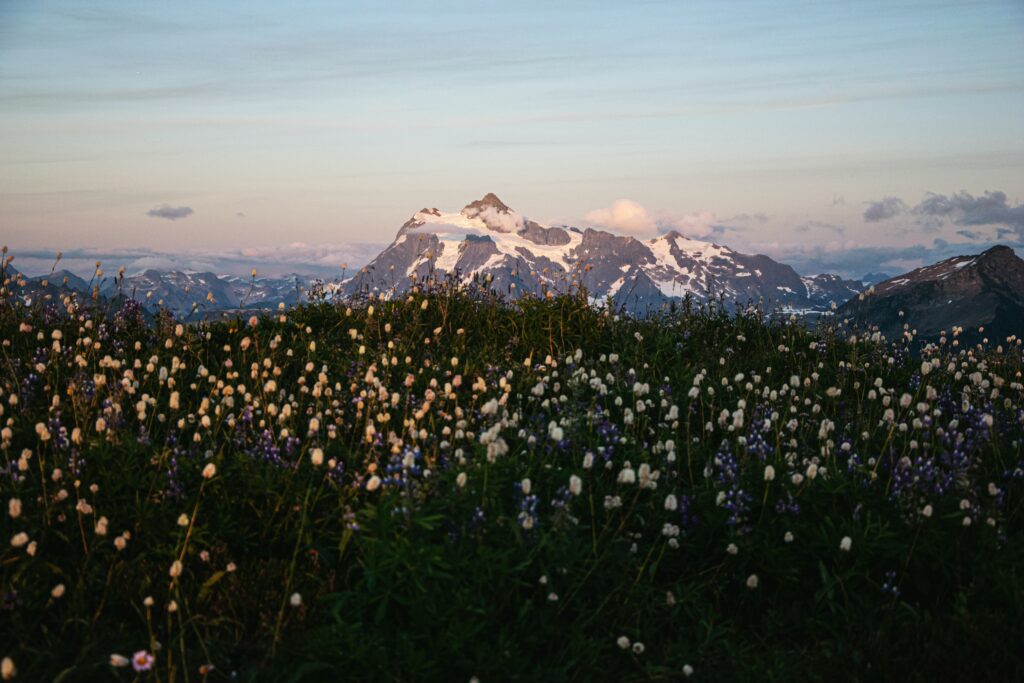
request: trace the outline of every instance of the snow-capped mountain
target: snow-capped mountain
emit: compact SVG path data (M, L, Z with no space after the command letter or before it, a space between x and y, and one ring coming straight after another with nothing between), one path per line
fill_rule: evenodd
M653 310L674 299L690 296L699 302L720 297L731 304L752 302L804 312L824 311L857 295L864 288L860 282L844 280L832 274L801 278L792 268L763 255L747 255L718 244L688 238L675 231L644 240L593 229L541 225L509 208L496 196L490 193L455 213L445 213L435 208L423 208L402 225L394 242L357 275L343 282L342 290L349 295L363 291L396 292L429 280L488 278L491 289L510 295L566 290L582 285L594 300L611 300L617 306L638 312Z

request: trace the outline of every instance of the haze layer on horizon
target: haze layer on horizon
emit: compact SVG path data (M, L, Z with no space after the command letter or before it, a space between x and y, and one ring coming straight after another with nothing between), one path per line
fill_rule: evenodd
M0 224L5 242L24 249L87 248L199 253L262 246L389 242L409 214L425 205L455 210L489 190L535 220L602 227L640 236L670 229L795 261L807 272L829 268L850 273L879 262L891 270L952 249L977 250L997 241L1020 247L1024 233L1024 5L1014 0L967 2L455 2L220 2L132 3L11 0L0 5Z

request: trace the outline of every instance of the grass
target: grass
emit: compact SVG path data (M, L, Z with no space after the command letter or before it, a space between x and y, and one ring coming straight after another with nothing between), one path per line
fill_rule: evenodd
M1021 521L1023 410L1021 345L1014 339L969 348L952 335L917 352L910 336L893 344L841 325L813 330L785 317L689 305L642 321L593 308L580 296L529 297L511 304L480 290L441 287L388 300L312 304L266 315L180 325L166 314L149 323L130 302L111 310L72 298L25 303L9 278L0 301L3 539L0 551L0 647L21 680L103 681L506 680L1008 680L1024 676L1024 536ZM143 651L155 659L143 672L110 658Z

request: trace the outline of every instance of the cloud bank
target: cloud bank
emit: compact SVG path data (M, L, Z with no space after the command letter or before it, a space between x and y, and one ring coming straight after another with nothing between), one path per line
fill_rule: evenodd
M1011 205L1004 191L987 191L982 195L976 196L964 191L949 196L931 193L913 209L913 213L925 216L947 219L960 226L1000 226L1014 230L1019 236L1024 237L1024 204Z
M741 252L766 254L806 275L832 272L854 279L879 270L893 275L955 256L977 254L1000 243L1024 255L1024 204L1016 202L1003 191L986 191L978 195L963 190L949 194L926 193L917 201L894 196L885 196L874 201L865 202L862 214L863 225L837 208L834 221L790 219L781 222L774 219L765 229L746 230L738 225L724 242Z
M928 192L924 199L909 209L909 213L917 219L915 227L934 232L948 223L963 228L988 226L996 235L996 239L1014 235L1024 239L1024 204L1010 204L1006 193L1001 191L987 191L977 196L963 190L949 195ZM886 197L880 200L869 203L863 215L865 222L877 222L890 219L908 211L907 203L899 197ZM986 239L986 233L975 230L961 230L957 234L971 240Z

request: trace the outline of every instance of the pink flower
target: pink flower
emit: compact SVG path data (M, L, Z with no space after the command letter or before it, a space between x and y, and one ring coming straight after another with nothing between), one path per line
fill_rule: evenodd
M132 665L135 671L140 672L151 670L156 659L147 650L141 650L134 653L132 660Z

